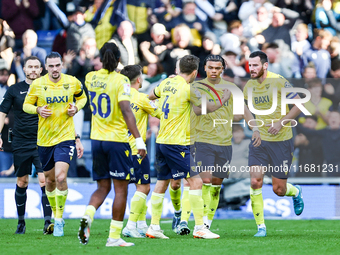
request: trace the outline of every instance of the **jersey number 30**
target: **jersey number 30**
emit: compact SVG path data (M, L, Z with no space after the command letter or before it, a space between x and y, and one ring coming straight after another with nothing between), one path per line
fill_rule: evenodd
M89 90L90 96L90 103L92 107L92 114L95 115L98 113L100 117L105 118L106 118L110 115L111 111L111 106L110 108L111 103L110 96L105 93L103 93L99 95L96 103L95 104L94 100L96 96L96 92L90 91ZM102 107L102 103L105 98L106 102L106 110L104 114Z

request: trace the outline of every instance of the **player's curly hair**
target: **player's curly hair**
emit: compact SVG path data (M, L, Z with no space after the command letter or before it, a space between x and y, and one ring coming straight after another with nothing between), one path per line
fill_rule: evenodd
M109 72L113 72L117 68L119 61L120 57L120 53L119 49L115 43L106 42L100 50L100 57L101 61L103 64L103 68L108 70Z

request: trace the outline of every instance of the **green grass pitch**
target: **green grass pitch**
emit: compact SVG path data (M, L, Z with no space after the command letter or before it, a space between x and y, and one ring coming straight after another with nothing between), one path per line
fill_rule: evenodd
M256 233L256 226L254 220L214 220L212 227L212 231L220 235L220 239L212 240L193 239L192 233L188 236L178 236L172 232L170 220L160 223L164 233L171 238L167 240L151 239L141 239L123 238L127 241L134 242L136 246L130 247L104 247L108 236L110 220L95 220L92 226L90 240L87 246L80 244L77 238L79 220L66 220L64 237L45 236L42 234L43 220L39 219L26 219L26 235L14 235L17 220L11 219L0 219L0 255L6 255L49 254L54 255L101 254L122 254L145 255L152 254L161 255L165 254L180 255L202 254L206 255L229 254L276 254L340 254L340 234L339 221L333 220L267 220L266 223L268 236L264 238L256 238L252 236ZM194 222L190 220L189 227L193 228Z

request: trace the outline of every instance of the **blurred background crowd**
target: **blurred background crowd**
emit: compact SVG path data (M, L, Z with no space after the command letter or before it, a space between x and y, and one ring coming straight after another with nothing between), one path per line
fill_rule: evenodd
M306 88L313 94L306 106L313 116L298 116L299 126L295 129L295 166L302 166L303 171L291 171L290 176L321 177L340 175L334 172L309 171L311 164L322 166L329 163L339 167L340 157L340 116L339 112L340 92L340 0L143 0L0 0L0 101L9 86L25 79L23 68L23 60L29 56L37 56L43 64L46 54L52 50L60 53L63 57L64 65L63 72L74 76L84 83L85 76L89 71L98 70L102 67L99 56L99 50L105 42L111 41L117 44L121 52L120 68L126 65L137 64L143 66L144 80L141 92L148 93L165 78L174 73L176 60L187 54L194 54L202 60L197 79L206 77L203 65L204 58L210 54L221 54L227 63L222 79L233 82L242 88L249 78L248 57L251 52L260 49L269 56L269 71L280 74L290 81L294 86ZM91 112L88 104L83 110L76 115L75 122L85 148L85 156L73 164L69 172L69 177L89 177L91 170L91 148L89 139ZM248 149L250 134L248 129L234 127L234 135L233 144L234 156L232 164L247 165ZM13 176L11 146L7 142L7 131L13 124L13 116L8 115L3 133L4 146L5 152L0 152L0 176ZM153 176L154 146L159 124L157 119L149 118L148 141Z

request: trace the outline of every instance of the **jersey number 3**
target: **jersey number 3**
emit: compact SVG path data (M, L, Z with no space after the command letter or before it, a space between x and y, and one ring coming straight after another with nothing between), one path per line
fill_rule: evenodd
M98 97L97 102L95 102L96 92L90 91L89 90L90 96L90 104L92 107L92 114L95 115L98 113L100 117L105 118L106 118L110 115L111 111L111 106L110 108L111 103L110 96L105 93L100 94ZM106 109L105 113L103 112L102 105L104 98L106 101Z

